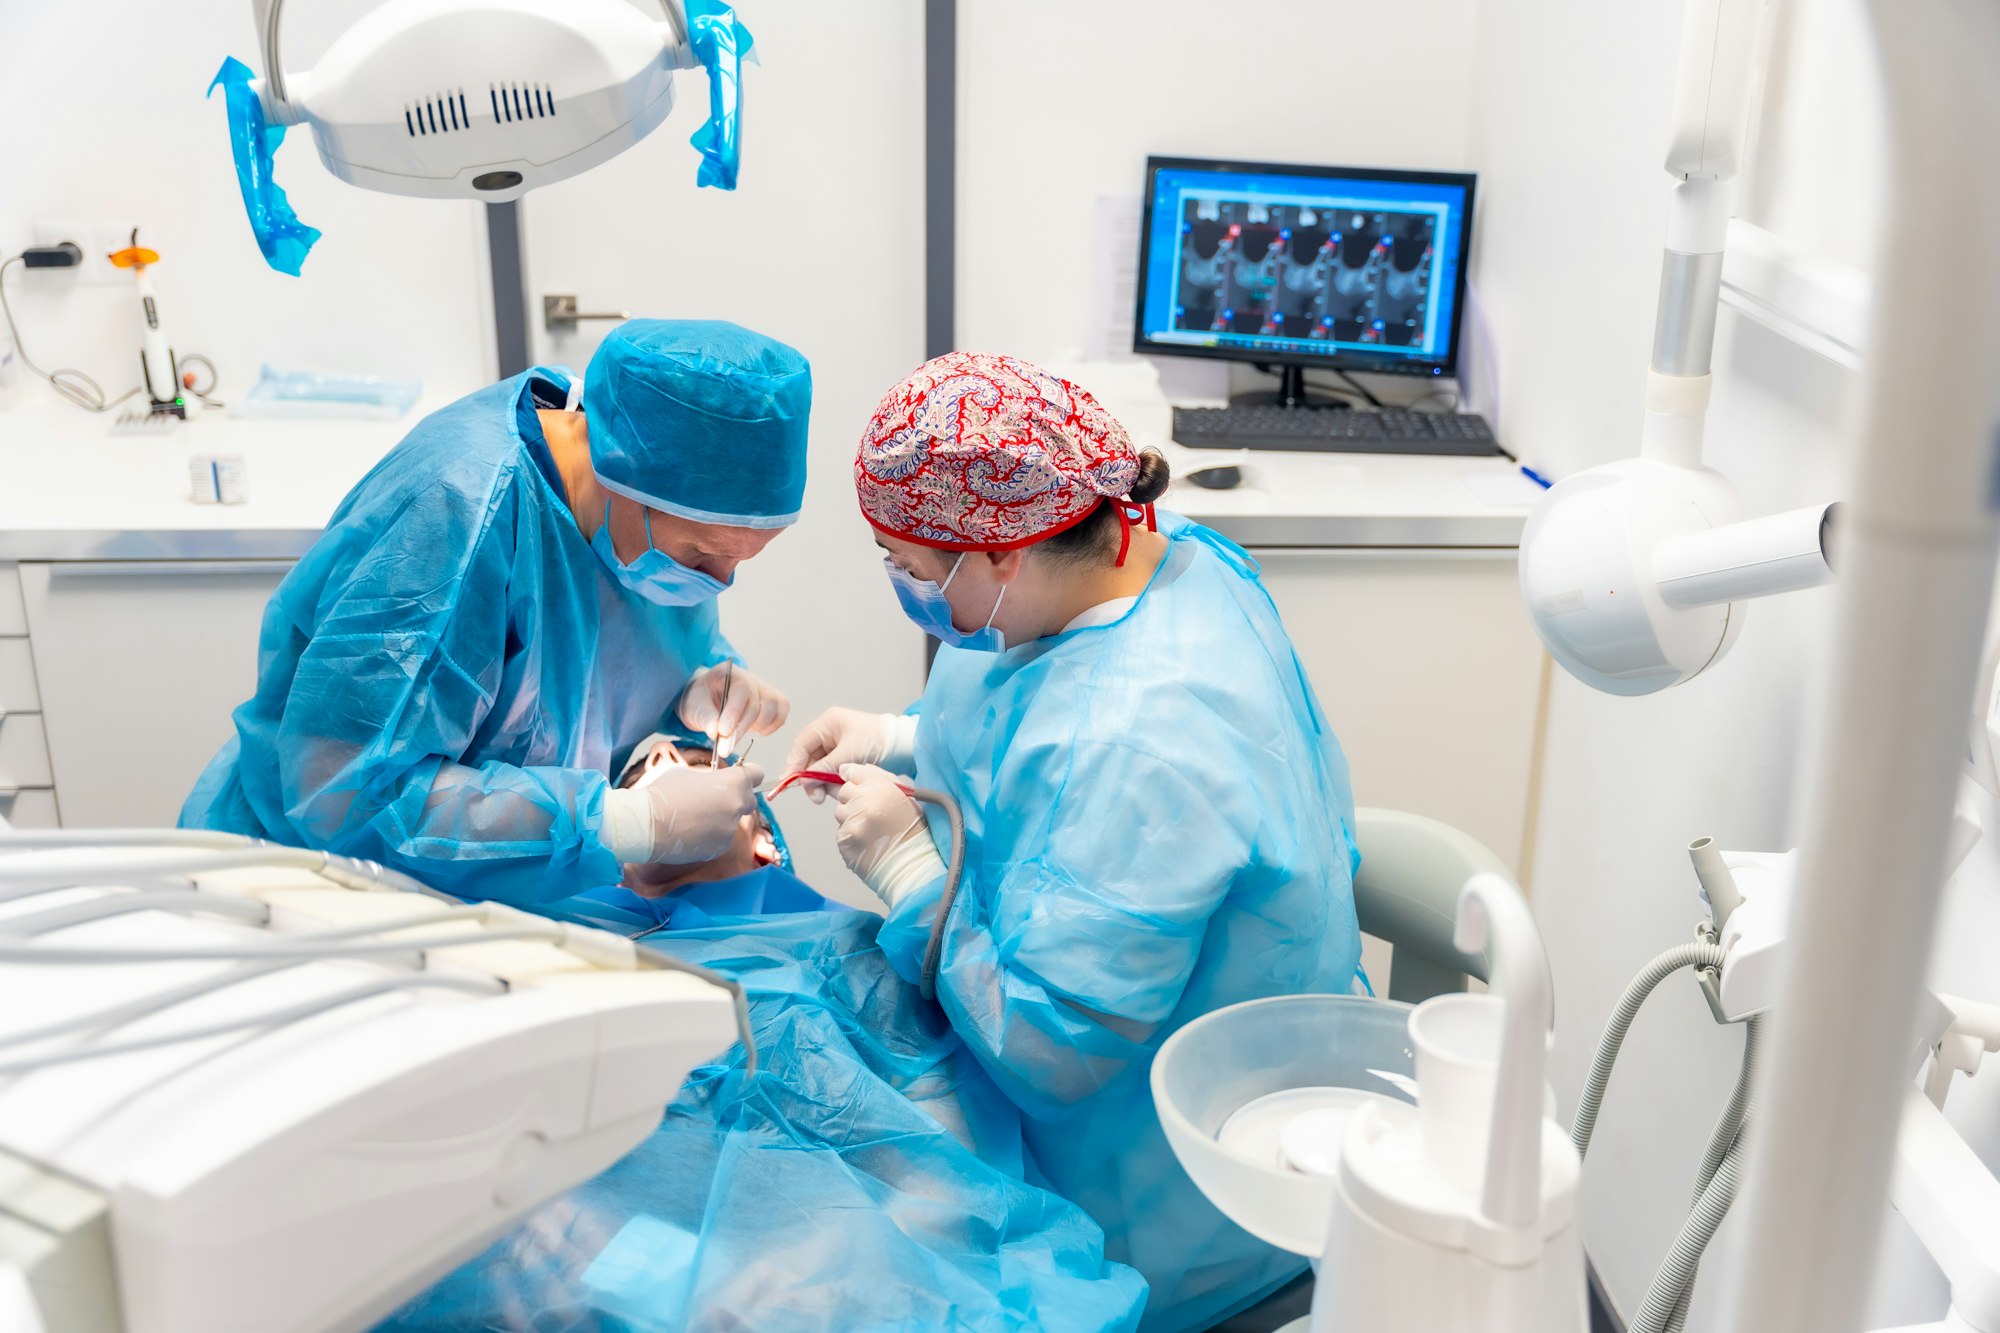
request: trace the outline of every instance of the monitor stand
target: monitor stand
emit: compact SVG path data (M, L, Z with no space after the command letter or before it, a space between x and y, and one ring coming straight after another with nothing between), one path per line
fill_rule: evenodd
M1351 408L1351 403L1340 398L1312 395L1307 389L1304 366L1284 365L1275 368L1279 379L1279 387L1275 390L1253 391L1230 395L1230 407L1277 406L1315 410L1335 410Z

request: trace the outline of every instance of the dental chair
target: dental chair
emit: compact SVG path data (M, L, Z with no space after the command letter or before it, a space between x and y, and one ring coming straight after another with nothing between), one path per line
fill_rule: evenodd
M1356 840L1362 859L1352 887L1360 930L1391 945L1392 953L1386 996L1413 1005L1433 996L1465 990L1471 979L1487 980L1490 962L1484 954L1464 954L1451 943L1458 898L1469 877L1486 870L1513 880L1512 870L1486 846L1458 829L1422 815L1377 808L1356 810ZM1212 1326L1210 1333L1269 1333L1308 1315L1314 1279L1309 1271L1252 1307Z

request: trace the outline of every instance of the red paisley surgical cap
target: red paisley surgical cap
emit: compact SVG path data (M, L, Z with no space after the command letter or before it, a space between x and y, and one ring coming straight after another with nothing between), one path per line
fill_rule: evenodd
M952 551L995 551L1021 548L1078 524L1106 500L1125 497L1139 475L1141 462L1124 428L1084 389L1016 357L954 351L925 364L882 398L861 442L854 472L862 513L880 531L918 544Z

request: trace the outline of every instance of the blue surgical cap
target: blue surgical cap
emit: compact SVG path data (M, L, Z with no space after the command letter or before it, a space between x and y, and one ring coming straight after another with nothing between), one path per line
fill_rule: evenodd
M606 488L650 507L696 521L754 528L786 527L798 519L805 489L811 380L807 358L787 345L729 322L639 319L623 323L602 342L586 371L583 398L593 470Z

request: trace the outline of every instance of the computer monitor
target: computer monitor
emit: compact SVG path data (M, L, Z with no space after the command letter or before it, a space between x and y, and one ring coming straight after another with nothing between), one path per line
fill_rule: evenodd
M1280 401L1297 401L1305 367L1443 377L1455 371L1476 176L1472 174L1291 165L1148 157L1134 351L1266 363L1286 370Z

